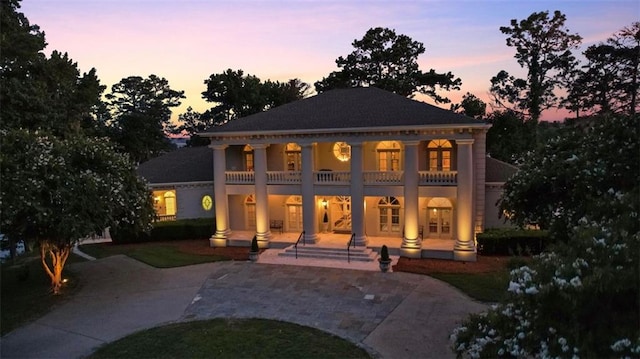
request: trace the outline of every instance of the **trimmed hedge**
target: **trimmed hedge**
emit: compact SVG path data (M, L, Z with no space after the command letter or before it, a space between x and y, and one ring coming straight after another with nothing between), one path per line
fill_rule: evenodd
M215 233L215 218L199 218L197 219L185 219L173 221L155 222L150 232L141 232L135 233L124 228L115 230L111 229L111 238L114 243L137 243L155 241L180 240L189 239L208 239Z
M552 243L548 231L540 230L506 229L490 229L482 233L476 234L478 254L485 255L534 255L539 254Z

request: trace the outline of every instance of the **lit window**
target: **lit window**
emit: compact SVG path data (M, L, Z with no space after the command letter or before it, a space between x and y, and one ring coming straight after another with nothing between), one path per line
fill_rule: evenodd
M427 147L428 152L429 164L429 171L451 171L451 166L452 146L450 141L442 139L438 139L430 141Z

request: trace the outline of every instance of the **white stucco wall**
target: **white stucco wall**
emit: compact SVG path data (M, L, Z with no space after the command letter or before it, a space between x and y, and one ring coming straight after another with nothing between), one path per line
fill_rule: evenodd
M214 198L213 183L207 185L202 184L196 185L183 185L174 187L176 191L177 211L176 218L179 219L214 217L214 205L210 210L206 211L201 205L203 196L208 195Z

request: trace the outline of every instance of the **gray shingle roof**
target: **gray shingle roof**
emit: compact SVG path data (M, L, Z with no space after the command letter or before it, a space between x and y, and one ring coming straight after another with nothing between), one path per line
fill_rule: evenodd
M518 171L517 167L507 163L487 156L486 159L486 176L485 181L488 182L499 182L497 183L505 182L514 174Z
M150 160L139 165L137 169L138 175L146 179L150 184L169 183L183 183L213 180L213 150L206 146L201 147L189 147L181 148Z
M268 131L280 132L306 130L332 130L379 127L409 127L435 125L481 125L485 122L462 115L422 102L410 99L387 91L372 87L362 88L338 89L329 91L301 100L287 104L259 113L231 121L223 125L210 128L203 133L214 133Z

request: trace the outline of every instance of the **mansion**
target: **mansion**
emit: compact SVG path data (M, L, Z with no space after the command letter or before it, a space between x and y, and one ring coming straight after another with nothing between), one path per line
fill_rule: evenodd
M475 119L375 88L374 87L333 90L213 127L198 135L210 139L210 147L180 149L141 165L138 173L150 183L159 217L166 219L204 217L215 217L216 230L210 241L211 246L228 246L236 231L255 233L261 248L268 248L273 237L280 233L299 233L307 243L321 244L324 236L333 233L352 235L356 245L367 246L371 238L382 237L394 239L401 256L421 258L423 246L431 240L450 241L452 260L476 260L475 234L487 228L503 226L496 204L504 183L516 168L486 156L485 139L490 125Z

